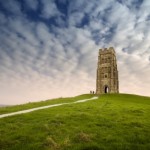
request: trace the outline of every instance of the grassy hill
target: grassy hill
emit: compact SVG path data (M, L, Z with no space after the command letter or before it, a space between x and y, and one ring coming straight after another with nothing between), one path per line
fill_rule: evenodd
M105 95L101 95L98 99L90 101L83 103L72 104L66 105L35 111L30 113L13 116L0 119L0 149L3 150L114 150L150 150L150 97L145 97L133 95L125 94L107 94ZM37 103L30 103L23 105L14 106L12 107L0 108L0 114L22 110L30 108L52 104L77 101L77 100L94 97L96 95L82 95L77 97L69 98L64 98L56 99L51 101L49 100Z

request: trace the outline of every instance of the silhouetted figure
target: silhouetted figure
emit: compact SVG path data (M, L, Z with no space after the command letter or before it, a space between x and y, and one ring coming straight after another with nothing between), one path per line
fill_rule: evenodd
M94 90L93 93L94 95Z

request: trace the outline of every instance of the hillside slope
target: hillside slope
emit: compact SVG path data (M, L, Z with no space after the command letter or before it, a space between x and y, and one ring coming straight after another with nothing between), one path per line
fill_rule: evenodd
M60 98L47 100L38 102L31 102L24 104L11 106L7 106L2 108L0 108L0 115L3 114L14 112L23 110L30 109L38 107L50 105L57 104L61 103L74 102L78 100L80 100L93 97L95 95L87 94L83 94L85 95L81 95L74 97Z
M0 149L5 150L63 150L101 150L105 149L107 150L111 149L132 150L134 149L139 150L149 150L150 148L150 98L140 96L124 94L109 94L105 95L101 95L99 99L90 101L83 103L65 105L57 107L41 110L35 111L30 113L18 115L10 117L0 119ZM28 107L24 105L18 107L14 109L8 107L5 112L11 112L15 110L22 110L26 108L33 108L27 103ZM94 95L83 95L81 97L88 98ZM75 97L69 101L75 101L80 97ZM66 101L66 99L57 100L58 103ZM41 106L41 103L48 103L46 102L36 103L36 106ZM56 103L55 99L54 101L48 102L49 103ZM2 108L0 108L0 112L4 112Z

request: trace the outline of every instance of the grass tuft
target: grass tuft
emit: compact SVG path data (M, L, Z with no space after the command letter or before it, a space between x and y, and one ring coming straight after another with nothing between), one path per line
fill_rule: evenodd
M90 142L91 140L91 136L89 134L82 132L81 132L77 134L75 138L77 142L82 142L80 143L85 142Z
M49 136L48 136L45 141L44 144L44 146L48 147L46 148L50 148L54 150L60 149L59 148L59 144L57 144L53 138Z

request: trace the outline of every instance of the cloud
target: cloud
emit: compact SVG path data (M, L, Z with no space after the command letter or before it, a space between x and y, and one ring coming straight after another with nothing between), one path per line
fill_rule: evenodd
M38 0L26 0L25 2L28 8L32 9L33 10L37 10L38 6L39 5Z
M7 0L7 4L6 2L2 2L1 0L0 4L3 6L0 6L4 9L4 13L9 13L9 15L11 15L18 16L22 14L21 11L21 7L20 3L15 0L16 1Z
M63 96L71 96L89 92L91 90L95 90L97 61L98 57L98 49L104 47L114 46L117 54L119 75L120 87L120 92L132 93L145 95L149 95L149 77L150 71L149 67L150 61L150 51L149 36L150 38L149 26L150 22L149 17L150 12L148 8L150 2L148 1L139 2L135 0L129 1L117 1L113 0L109 1L93 0L91 3L85 0L81 1L80 0L61 3L57 1L49 1L45 0L41 1L33 1L26 1L24 9L22 9L22 2L17 1L11 2L10 0L8 6L7 6L6 2L0 2L1 6L0 21L0 78L0 103L7 104L16 104ZM30 20L28 14L29 9L33 10L35 14L30 14Z
M54 1L55 0L49 0L51 1L47 0L43 0L41 1L43 5L42 13L42 17L47 18L55 17L56 16L60 15L60 14L59 10L58 10L56 5Z
M149 79L149 74L150 70L148 66L149 66L149 64L147 60L141 60L141 57L137 55L125 53L120 51L118 54L119 54L118 67L119 65L119 79L120 85L121 90L127 93L132 93L144 95L149 95L148 89L150 80ZM122 57L119 56L121 55Z

